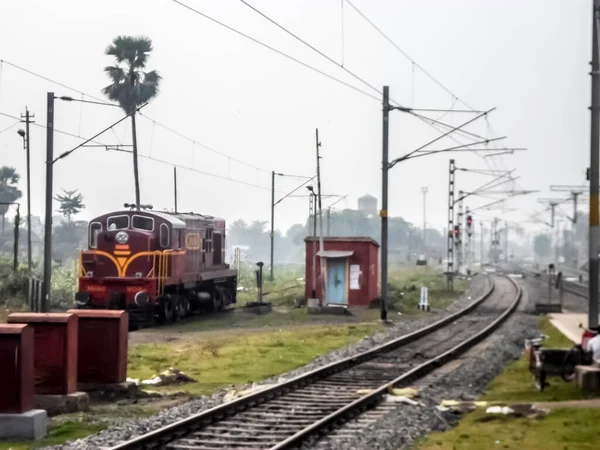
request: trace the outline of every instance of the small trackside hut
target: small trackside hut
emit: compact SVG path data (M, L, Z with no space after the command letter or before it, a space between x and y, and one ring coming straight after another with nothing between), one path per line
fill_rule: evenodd
M378 275L379 245L375 240L368 237L325 237L323 255L319 249L319 237L305 237L306 254L305 297L322 299L321 284L320 280L321 268L320 258L323 258L324 277L326 293L326 299L321 306L368 306L372 300L377 299Z

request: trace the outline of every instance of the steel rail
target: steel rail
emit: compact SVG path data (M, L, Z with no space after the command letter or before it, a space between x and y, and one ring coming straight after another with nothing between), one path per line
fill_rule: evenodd
M169 443L194 432L218 420L266 402L294 390L308 385L315 381L374 358L379 355L411 343L450 324L459 318L466 315L487 299L495 291L495 283L487 276L489 286L484 294L464 308L435 322L427 327L399 337L377 347L347 358L334 362L273 386L222 404L180 420L127 441L106 448L105 450L155 450L164 448Z
M270 450L284 450L297 447L308 438L318 434L337 423L345 421L377 403L383 400L390 387L395 387L401 384L410 383L422 377L451 360L485 338L510 316L518 306L522 295L522 289L512 278L506 277L515 287L517 291L515 298L507 310L482 330L449 350L409 370L392 381L384 384L373 392L358 399L334 412L269 449Z

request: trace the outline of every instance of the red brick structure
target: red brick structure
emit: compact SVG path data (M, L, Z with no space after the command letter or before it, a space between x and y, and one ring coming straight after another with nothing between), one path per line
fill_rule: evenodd
M0 414L20 414L32 410L34 406L34 331L32 327L22 324L0 324Z
M77 379L78 383L97 383L108 384L125 382L127 373L128 343L128 315L126 311L118 310L73 309L66 312L78 316L78 360Z
M72 314L58 313L11 313L7 319L8 323L28 324L34 329L34 360L35 394L45 395L52 394L67 395L75 392L77 387L77 350L78 317Z
M325 237L323 258L324 276L326 287L326 304L336 306L368 306L371 301L378 297L378 278L379 244L371 238L365 237ZM319 238L307 237L305 241L306 249L306 277L305 294L306 298L322 298L320 276L320 265Z

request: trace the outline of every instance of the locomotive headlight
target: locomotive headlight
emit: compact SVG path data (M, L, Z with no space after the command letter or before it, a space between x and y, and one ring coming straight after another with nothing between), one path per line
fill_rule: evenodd
M115 236L116 241L120 244L126 244L128 241L128 237L129 237L127 233L123 231L119 231Z

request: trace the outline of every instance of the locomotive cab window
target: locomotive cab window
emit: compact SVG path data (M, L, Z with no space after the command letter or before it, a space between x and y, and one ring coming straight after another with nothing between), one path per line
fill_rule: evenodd
M153 231L154 227L154 220L153 218L137 215L132 215L132 228L135 229L149 231Z
M97 248L98 240L98 236L101 231L102 231L102 227L101 223L97 222L93 222L90 224L89 231L89 244L90 248Z
M107 228L109 231L116 230L120 230L129 228L129 216L125 215L120 215L118 216L113 216L108 218L107 223Z
M160 227L160 243L161 247L165 248L169 247L170 241L169 227L165 224L161 224Z

